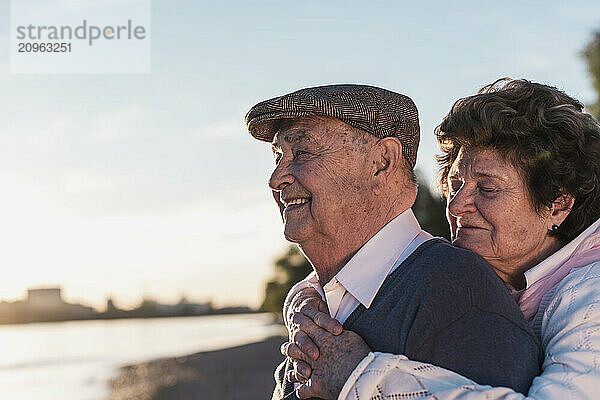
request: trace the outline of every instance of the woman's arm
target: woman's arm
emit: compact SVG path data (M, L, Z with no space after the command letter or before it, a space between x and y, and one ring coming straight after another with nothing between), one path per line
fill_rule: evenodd
M393 397L427 398L433 397L440 400L476 400L491 399L506 400L529 399L594 399L600 396L600 262L575 270L559 284L545 313L542 322L542 341L545 359L542 368L542 374L534 379L527 397L508 388L496 388L480 385L453 372L428 364L411 361L403 356L379 353L371 353L361 361L347 380L338 398L340 400L376 399Z
M481 400L485 399L510 400L518 400L527 399L524 395L507 388L496 388L477 384L473 381L451 371L429 364L408 360L405 356L382 353L369 353L354 370L346 382L339 395L338 400L375 400L383 398L405 398L418 399L433 398L441 400Z

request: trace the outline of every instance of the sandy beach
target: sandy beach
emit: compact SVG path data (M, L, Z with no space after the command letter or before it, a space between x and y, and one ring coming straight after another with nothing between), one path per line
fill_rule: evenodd
M280 337L272 337L264 341L222 350L198 353L183 357L161 359L122 368L121 374L112 381L112 394L109 400L191 400L200 399L205 400L270 399L274 385L273 372L276 366L282 359L279 348L286 338Z

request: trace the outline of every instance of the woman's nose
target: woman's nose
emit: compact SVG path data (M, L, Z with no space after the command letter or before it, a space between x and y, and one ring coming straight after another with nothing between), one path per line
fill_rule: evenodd
M452 216L459 217L474 211L476 210L473 193L467 185L463 185L457 192L453 194L447 205L448 211Z

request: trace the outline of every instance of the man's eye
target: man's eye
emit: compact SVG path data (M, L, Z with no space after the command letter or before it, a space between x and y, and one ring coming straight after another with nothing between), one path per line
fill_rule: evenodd
M297 150L294 154L294 158L297 158L311 154L307 152L302 150Z

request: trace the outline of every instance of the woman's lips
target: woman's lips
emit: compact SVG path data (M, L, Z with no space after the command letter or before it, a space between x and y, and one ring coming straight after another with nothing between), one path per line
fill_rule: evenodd
M458 225L457 228L459 230L484 230L484 228L476 226L468 225Z

